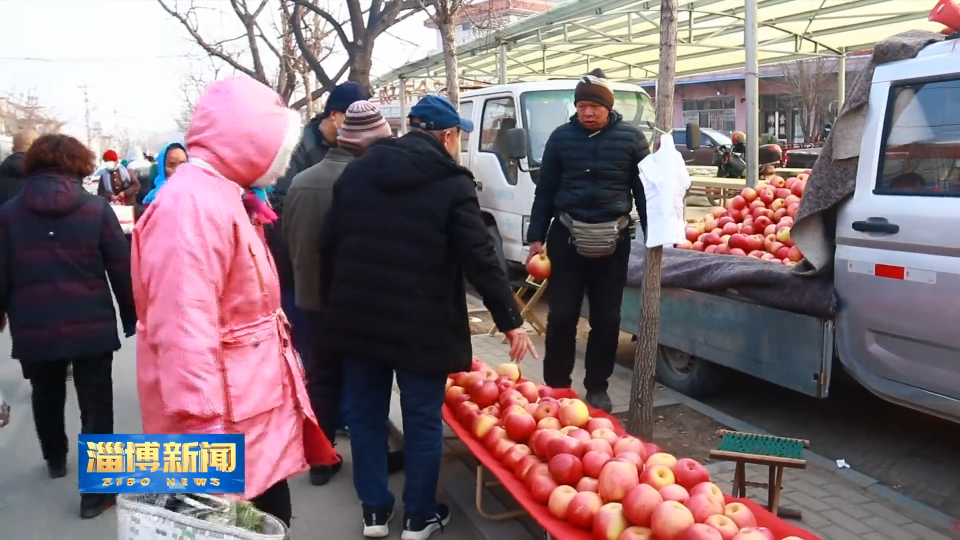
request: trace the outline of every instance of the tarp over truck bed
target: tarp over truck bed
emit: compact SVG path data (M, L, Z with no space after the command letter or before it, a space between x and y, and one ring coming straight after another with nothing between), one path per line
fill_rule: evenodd
M696 251L664 248L662 267L662 287L687 289L706 293L733 294L765 306L824 319L832 319L836 310L836 303L832 275L807 276L795 274L790 267L749 257L721 256ZM634 240L629 263L627 286L639 288L642 281L645 249L641 242Z

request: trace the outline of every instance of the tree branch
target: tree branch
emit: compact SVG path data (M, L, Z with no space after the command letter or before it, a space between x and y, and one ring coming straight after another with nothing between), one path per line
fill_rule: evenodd
M235 58L225 52L220 48L207 43L205 39L200 35L197 29L187 19L194 9L191 2L191 7L186 14L182 14L171 8L162 0L157 0L163 9L171 16L179 21L198 45L206 52L210 55L220 59L238 71L253 78L260 80L256 72L238 62Z

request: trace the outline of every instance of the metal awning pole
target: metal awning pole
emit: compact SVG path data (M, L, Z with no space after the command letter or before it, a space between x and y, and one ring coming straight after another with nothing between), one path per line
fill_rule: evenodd
M405 86L406 80L402 75L398 80L399 87L399 91L398 93L399 97L400 125L399 132L402 136L407 133L407 128L408 124L407 117L408 114L406 90Z
M501 43L498 50L498 72L499 84L507 84L507 66L506 49L506 45Z
M745 85L747 116L746 133L747 137L746 160L746 186L755 187L759 179L759 136L760 132L759 109L759 86L758 79L759 71L757 50L758 46L758 25L757 0L745 0L744 25L744 39L746 63L745 68Z
M841 48L841 55L838 59L838 64L837 68L838 76L838 82L837 113L839 113L844 103L846 91L846 52L845 48Z

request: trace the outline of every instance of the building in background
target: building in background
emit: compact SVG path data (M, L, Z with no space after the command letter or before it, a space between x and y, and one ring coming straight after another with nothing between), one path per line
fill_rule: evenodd
M774 134L783 143L789 146L820 143L820 132L825 124L832 124L838 112L838 83L837 78L838 60L824 57L787 62L783 64L760 66L759 124L764 133ZM743 68L722 72L677 78L675 94L674 125L678 127L691 122L729 134L735 131L746 131L747 111ZM857 74L869 62L870 51L848 54L846 61L846 88L850 87ZM640 84L655 99L655 81L649 81Z
M530 16L544 12L563 0L484 0L471 3L463 7L458 16L456 32L456 44L459 46L485 34L499 29ZM442 50L442 40L438 29L431 19L427 18L424 26L434 29L436 33L436 51Z

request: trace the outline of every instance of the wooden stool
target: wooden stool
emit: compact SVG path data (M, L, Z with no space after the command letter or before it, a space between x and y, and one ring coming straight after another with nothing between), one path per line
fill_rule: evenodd
M511 287L514 291L514 297L521 310L520 316L535 329L538 335L544 335L546 332L546 327L539 319L533 311L533 309L539 302L546 290L549 280L544 280L540 283L530 275L525 281L515 281L511 282ZM494 336L499 332L495 323L489 332L489 336ZM530 292L533 292L532 296L527 301L524 297Z
M721 440L718 448L710 451L710 458L736 462L732 491L732 497L747 498L746 487L768 488L767 509L773 514L783 518L801 519L801 512L795 509L783 508L779 506L785 468L806 469L806 462L802 455L803 449L809 447L809 441L804 440L747 433L725 430L720 430ZM764 483L747 481L745 467L747 463L768 466L769 470L768 482Z

